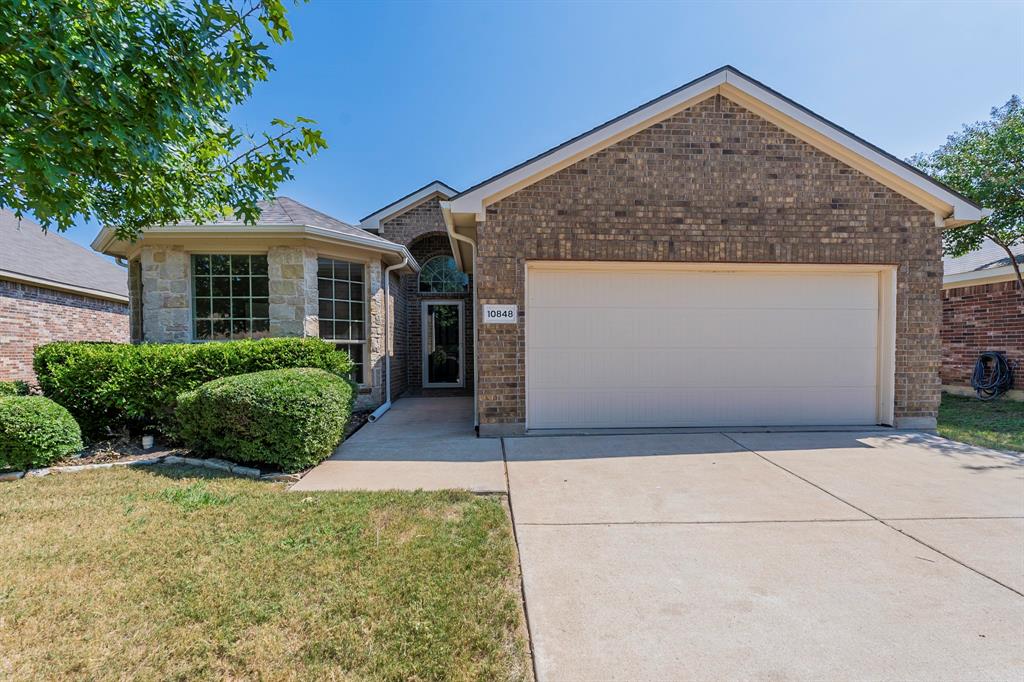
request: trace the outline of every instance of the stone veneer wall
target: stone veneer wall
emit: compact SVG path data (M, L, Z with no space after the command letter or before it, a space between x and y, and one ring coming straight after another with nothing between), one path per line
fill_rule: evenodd
M191 327L188 277L189 273L188 255L181 246L143 247L140 253L142 301L142 341L170 343L191 341Z
M163 343L188 342L192 341L189 256L181 246L144 246L141 250L138 281L132 284L132 291L142 291L142 341ZM317 253L313 248L273 247L268 250L270 334L275 337L310 337L319 335L317 272ZM366 369L367 386L362 387L356 401L355 409L371 409L384 400L383 377L384 353L382 268L380 260L366 263L368 311L368 355Z
M897 265L897 327L895 413L899 424L933 425L940 399L941 233L931 212L721 96L716 95L488 206L486 221L479 227L476 272L479 303L519 304L519 325L481 325L478 333L479 411L482 433L520 432L525 424L524 316L525 264L527 260L641 261L780 263L860 263Z
M33 354L36 346L55 341L102 341L125 342L129 339L128 305L0 279L0 381L21 380L34 383Z
M317 264L317 254L315 250L290 247L273 247L268 250L270 337L306 337L318 335Z

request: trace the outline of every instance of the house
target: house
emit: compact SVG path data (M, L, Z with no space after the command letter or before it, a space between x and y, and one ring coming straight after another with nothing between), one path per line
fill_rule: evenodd
M135 245L119 242L104 229L93 248L130 260L132 300L140 303L133 338L154 341L200 340L263 335L322 335L353 351L363 362L359 375L366 405L408 392L439 394L471 391L480 435L518 434L530 430L731 426L892 425L911 428L934 428L940 395L941 230L980 220L983 209L922 173L729 66L720 68L462 192L434 181L349 226L284 198L269 205L255 228L232 223L152 228Z
M20 380L34 382L35 377L32 364L34 348L45 343L62 340L128 341L128 304L127 277L125 269L54 232L44 232L38 224L27 218L19 218L12 212L0 209L0 381Z
M986 239L981 248L962 257L944 259L944 274L942 295L943 317L941 332L943 352L940 374L944 390L961 395L974 395L970 382L975 363L982 351L999 351L1005 354L1015 372L1015 389L1008 392L1007 397L1024 400L1024 293L1018 287L1015 271L1006 250ZM1020 266L1024 269L1024 245L1010 248Z

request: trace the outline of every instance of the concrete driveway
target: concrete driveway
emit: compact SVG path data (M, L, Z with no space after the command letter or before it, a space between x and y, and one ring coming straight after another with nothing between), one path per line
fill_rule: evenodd
M1024 678L1024 460L926 435L834 433L750 433L519 438L504 440L511 502L522 564L528 617L539 680L1018 680Z

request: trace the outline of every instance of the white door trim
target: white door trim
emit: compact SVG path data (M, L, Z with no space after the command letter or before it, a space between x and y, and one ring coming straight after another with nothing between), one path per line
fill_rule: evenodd
M465 380L465 348L464 301L453 299L429 299L421 301L421 347L422 387L427 388L460 388L464 386ZM454 305L458 306L459 346L459 377L457 382L437 383L432 383L428 381L429 373L428 366L429 354L427 350L428 317L427 310L429 305L440 305Z
M878 293L877 400L876 417L878 425L895 426L895 399L897 280L898 266L887 264L800 264L778 263L712 263L621 261L558 261L534 260L524 262L524 291L523 295L524 313L523 347L524 367L524 429L530 430L529 415L530 378L529 355L529 302L530 272L536 270L576 270L609 271L639 269L713 272L792 272L796 273L827 272L844 273L873 272L878 274Z

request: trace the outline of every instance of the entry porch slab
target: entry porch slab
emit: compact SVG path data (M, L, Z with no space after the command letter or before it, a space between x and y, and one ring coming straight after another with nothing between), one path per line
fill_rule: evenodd
M339 447L332 457L317 466L292 487L292 491L337 490L414 490L465 489L479 493L503 493L507 491L500 439L478 439L473 430L472 397L430 397L425 398L406 398L395 402L393 407L376 422L366 425Z

